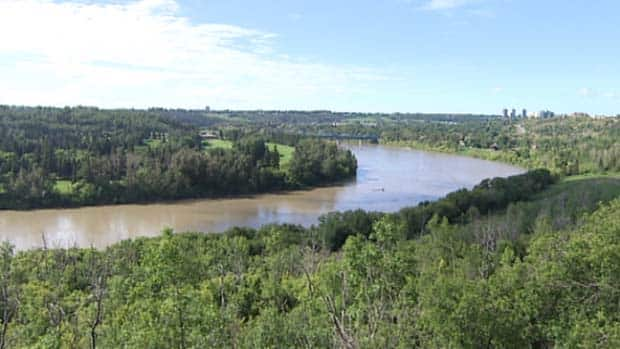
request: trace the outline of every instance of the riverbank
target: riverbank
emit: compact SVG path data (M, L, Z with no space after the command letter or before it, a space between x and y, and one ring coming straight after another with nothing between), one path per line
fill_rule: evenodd
M590 177L599 177L620 178L620 172L591 172L575 174L566 174L557 170L549 169L541 160L537 161L531 158L527 159L521 158L516 150L486 149L462 146L457 148L444 146L435 146L424 143L412 141L396 141L392 142L380 141L380 144L391 146L402 147L418 150L465 156L474 158L503 163L521 167L528 170L539 168L546 168L556 175L568 179L578 179Z
M221 232L236 226L257 228L268 223L287 223L308 226L318 223L318 217L329 212L361 209L369 211L395 212L404 207L415 205L423 201L432 201L460 188L470 188L484 179L491 177L505 177L522 173L523 169L503 164L465 157L377 145L357 145L350 148L358 160L357 180L308 190L244 196L236 198L174 201L162 204L97 206L66 209L50 209L26 211L3 211L0 223L0 239L8 239L20 249L40 247L42 232L50 246L92 246L103 248L123 239L159 235L163 227L170 227L177 231L194 231Z
M424 151L427 151L466 156L479 159L504 163L525 168L526 169L533 169L537 167L530 161L526 161L520 158L513 152L509 152L501 150L485 149L461 146L457 148L441 146L435 146L423 143L412 141L387 141L380 140L379 143L383 145L401 147Z

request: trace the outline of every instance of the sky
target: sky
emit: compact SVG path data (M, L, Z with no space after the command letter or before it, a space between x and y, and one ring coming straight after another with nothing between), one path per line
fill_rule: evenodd
M374 112L439 112L499 114L504 107L534 111L547 109L560 113L583 112L612 115L620 113L620 2L616 0L311 0L110 0L104 1L0 0L0 104L69 106L84 105L106 108L178 108L319 110Z

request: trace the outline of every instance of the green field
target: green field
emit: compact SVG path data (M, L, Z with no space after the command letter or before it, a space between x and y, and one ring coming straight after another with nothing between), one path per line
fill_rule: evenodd
M294 151L294 147L289 146L287 145L276 143L268 142L267 145L272 151L276 146L280 156L280 165L285 168L287 167L292 159Z
M163 142L159 139L149 139L145 141L145 143L146 145L152 148L155 148L161 145L162 143Z
M216 148L231 149L233 146L233 142L228 140L214 139L215 140L203 141L203 145L207 148L213 149Z
M277 147L277 149L280 155L280 165L285 168L286 168L292 159L294 151L294 147L282 144L270 142L267 142L266 145L272 150ZM215 140L203 141L203 145L208 149L222 148L223 149L231 149L233 146L233 141L217 139Z
M74 190L72 182L69 180L56 180L55 184L54 185L54 190L59 193L62 194L71 194Z
M579 181L589 179L620 179L620 173L605 173L601 174L589 174L577 175L565 177L562 181L563 182Z
M483 223L477 223L469 228L475 229L475 226L493 226L497 232L505 231L522 234L534 231L538 221L546 221L549 226L556 230L566 229L579 224L585 214L592 212L598 208L601 203L606 203L620 197L620 177L603 176L578 176L565 178L536 195L529 201L512 203L505 212L494 214L482 219Z
M553 199L557 200L560 197L565 200L569 199L575 201L594 200L606 202L620 196L620 174L611 174L607 175L588 175L572 176L564 178L558 183L536 196L536 200L545 200Z

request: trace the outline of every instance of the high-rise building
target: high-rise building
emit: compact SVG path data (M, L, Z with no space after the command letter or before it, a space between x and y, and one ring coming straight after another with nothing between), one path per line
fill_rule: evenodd
M508 116L508 109L504 108L506 109L503 109L503 116L504 118L508 118L509 114Z
M527 118L527 111L525 108L522 110L522 115L521 113L522 118Z
M541 110L539 113L539 117L544 119L547 118L551 118L555 116L554 112L547 110Z
M516 118L516 109L513 108L511 111L510 116L512 119Z

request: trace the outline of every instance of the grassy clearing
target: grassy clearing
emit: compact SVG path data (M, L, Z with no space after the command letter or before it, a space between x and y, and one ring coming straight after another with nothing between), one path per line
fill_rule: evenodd
M162 143L163 142L159 139L149 139L145 141L145 144L149 147L154 148L159 147Z
M569 216L574 221L578 220L583 213L591 212L597 208L600 203L605 203L620 197L620 177L596 176L567 177L534 197L534 198L529 204L537 210L552 213L552 216Z
M579 181L587 179L620 179L620 173L605 173L603 174L586 174L573 176L565 177L562 181L562 182L566 182Z
M215 139L213 140L203 141L203 145L208 149L222 148L223 149L231 149L233 146L233 142L228 140Z
M487 227L494 227L495 233L503 239L513 239L524 234L529 234L535 231L538 224L542 224L556 231L570 229L582 223L584 215L597 209L601 203L606 203L620 197L620 178L605 176L581 176L579 177L569 177L552 186L535 196L531 201L519 202L510 204L506 211L488 216L482 216L479 221L473 222L465 226L472 234L479 233Z
M536 199L543 199L555 197L559 195L567 196L578 200L584 197L588 197L593 195L604 202L609 201L620 196L620 174L609 174L607 175L584 175L567 177L538 195Z
M283 167L287 167L292 159L294 151L294 147L282 144L268 142L267 145L271 151L272 150L276 147L280 155L280 165Z
M280 165L283 167L289 166L288 165L292 159L294 151L294 147L277 143L269 142L265 144L272 150L277 147L277 149L280 155ZM203 141L203 145L208 149L222 148L223 149L231 149L233 146L233 141L217 139L213 140Z
M74 191L73 184L70 180L56 180L55 184L54 185L54 190L59 193L62 194L70 194Z

